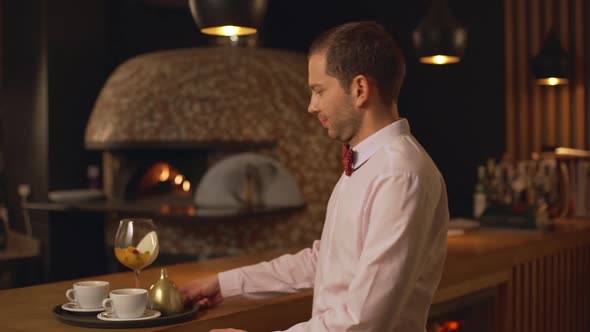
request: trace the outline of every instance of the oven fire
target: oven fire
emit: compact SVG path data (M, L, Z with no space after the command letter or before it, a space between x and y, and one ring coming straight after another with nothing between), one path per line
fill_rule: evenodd
M449 332L460 331L464 324L464 322L462 321L450 320L452 321L445 321L439 324L434 324L434 329L431 331L442 332Z
M169 163L160 161L153 164L144 174L139 182L137 189L137 198L143 198L157 196L177 195L184 196L190 196L192 186L190 181L176 168Z

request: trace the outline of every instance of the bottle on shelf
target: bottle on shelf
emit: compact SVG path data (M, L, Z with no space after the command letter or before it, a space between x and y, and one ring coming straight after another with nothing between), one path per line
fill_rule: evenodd
M5 250L8 246L8 241L10 230L10 226L8 214L8 210L6 206L6 197L4 193L4 185L3 181L0 181L0 250ZM0 170L2 168L0 165ZM1 161L0 164L1 165Z
M478 175L477 177L477 181L474 192L473 211L474 216L477 220L482 215L486 208L487 204L487 191L486 170L484 166L479 166L477 170Z
M89 165L87 168L88 189L100 189L101 186L100 181L100 170L99 166L95 165Z
M0 250L6 249L8 244L8 234L9 230L8 225L7 214L6 209L3 204L0 204Z

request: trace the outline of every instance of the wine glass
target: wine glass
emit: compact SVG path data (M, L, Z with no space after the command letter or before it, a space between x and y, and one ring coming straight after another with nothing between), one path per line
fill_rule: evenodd
M157 258L159 251L159 245L155 225L151 219L133 218L123 219L119 222L114 245L115 255L121 263L135 272L135 287L140 288L139 277L140 271L151 264Z

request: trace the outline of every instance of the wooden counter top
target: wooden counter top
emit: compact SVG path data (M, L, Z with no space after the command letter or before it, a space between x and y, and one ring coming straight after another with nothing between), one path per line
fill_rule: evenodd
M577 247L585 243L590 243L590 220L570 219L557 222L556 230L549 232L531 230L485 229L461 236L452 237L448 239L448 250L445 268L439 288L459 283L472 276L476 277L494 272L509 269L519 264L557 252Z
M469 234L449 238L447 260L441 282L435 297L435 303L443 302L479 290L500 285L509 279L512 267L519 263L590 242L590 221L565 221L560 223L556 231L547 233L531 231L493 230L482 230ZM232 327L248 328L250 332L265 331L271 328L282 328L290 326L309 317L311 309L311 291L267 300L251 300L239 298L227 299L220 307L199 313L198 319L176 325L139 329L126 329L126 331L207 331L211 328ZM99 329L80 328L61 323L52 314L53 307L66 301L65 291L71 287L73 280L36 286L0 291L0 330L9 332L40 331L98 331ZM283 253L298 251L296 250L274 250L250 255L199 262L180 264L167 267L170 278L177 284L182 284L194 278L202 277L223 270L271 259ZM112 289L132 286L133 278L131 272L99 276L91 279L109 280ZM146 287L158 278L159 269L153 268L141 273L142 286Z

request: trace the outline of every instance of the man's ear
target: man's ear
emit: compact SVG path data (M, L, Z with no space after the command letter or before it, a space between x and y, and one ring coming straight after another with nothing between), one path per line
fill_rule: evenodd
M351 83L351 95L353 99L353 102L356 108L362 108L366 106L369 100L370 93L372 93L368 78L363 75L358 75L354 77Z

